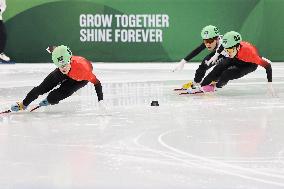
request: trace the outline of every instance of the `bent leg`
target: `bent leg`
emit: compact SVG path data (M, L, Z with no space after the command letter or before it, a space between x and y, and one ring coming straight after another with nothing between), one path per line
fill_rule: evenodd
M60 101L70 96L75 92L86 85L89 82L87 81L76 81L72 79L69 79L65 81L60 85L60 87L50 92L48 96L47 97L48 102L53 105L54 104L58 104L59 102Z
M205 86L210 84L213 81L217 81L224 71L229 68L232 64L230 60L231 59L223 59L222 62L221 62L213 68L213 69L204 79L201 84L201 86Z
M218 88L222 88L225 85L231 80L238 79L256 70L257 68L257 64L247 63L247 65L239 67L237 66L230 67L230 68L223 72L221 76L216 84L217 89Z
M38 98L39 95L42 95L48 92L58 85L61 81L62 82L68 78L68 77L60 72L59 69L56 69L48 75L39 86L33 88L27 95L23 101L23 103L26 107L27 106L33 101Z
M213 64L209 66L204 62L210 60L210 58L215 54L215 50L214 52L212 52L204 58L202 62L199 66L195 73L194 82L199 83L201 82L205 75L207 70L211 68L213 65Z

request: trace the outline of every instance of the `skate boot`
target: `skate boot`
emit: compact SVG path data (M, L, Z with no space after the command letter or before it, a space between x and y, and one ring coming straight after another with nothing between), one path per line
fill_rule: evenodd
M193 89L200 86L200 83L197 83L193 81L191 81L187 83L182 86L183 89Z
M0 53L0 59L6 62L9 62L10 60L10 58L6 55L4 53Z
M11 106L11 111L16 112L24 110L27 108L23 103L24 102L17 102L17 103Z
M202 93L203 93L202 87L198 84L199 85L195 85L188 89L187 88L187 93L191 94Z
M211 83L211 84L204 86L203 86L201 90L204 92L213 92L217 90L215 89L216 87L215 83Z

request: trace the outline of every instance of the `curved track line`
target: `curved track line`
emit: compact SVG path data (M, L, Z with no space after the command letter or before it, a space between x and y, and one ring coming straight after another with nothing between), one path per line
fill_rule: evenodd
M221 170L223 166L223 168L229 168L233 169L247 172L264 176L279 178L283 179L284 177L284 176L280 175L271 174L257 171L251 169L245 168L238 166L232 165L218 161L206 158L201 156L195 155L179 150L178 149L166 144L162 139L164 136L177 131L178 130L169 130L171 131L167 131L161 134L160 135L158 138L159 143L166 148L179 154L180 154L193 158L197 159L206 163L210 163L215 165L219 165L220 167L221 168L208 167L208 166L204 168L209 169L216 171L219 171L228 174L241 177L242 178L244 178L261 182L269 184L271 184L279 186L284 186L284 183L277 182L261 179L249 176L247 176L243 174L235 173L231 171ZM211 166L213 165L208 165Z

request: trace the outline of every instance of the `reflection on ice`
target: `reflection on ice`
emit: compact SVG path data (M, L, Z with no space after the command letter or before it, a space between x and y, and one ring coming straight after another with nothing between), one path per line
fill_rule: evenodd
M114 106L120 106L118 107L126 106L149 105L152 100L168 101L169 97L167 94L169 91L166 92L164 89L164 82L126 82L124 83L109 83L103 84L103 87L105 96L105 100L109 106L113 107ZM81 99L80 103L84 106L84 103L90 103L94 106L98 105L93 85L89 84L79 92L79 96L85 97Z

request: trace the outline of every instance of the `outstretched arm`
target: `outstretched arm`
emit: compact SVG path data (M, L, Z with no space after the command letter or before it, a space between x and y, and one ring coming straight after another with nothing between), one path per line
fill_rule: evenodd
M203 42L202 44L192 51L183 59L178 63L172 71L174 72L180 70L182 70L186 62L190 61L191 59L197 55L206 48L206 47Z
M92 83L94 84L96 92L98 98L98 102L99 101L103 100L103 95L102 86L100 80L96 78L96 77L91 71L90 74L88 78L89 78L88 80Z
M203 42L202 44L188 54L184 59L184 60L188 62L189 61L196 56L207 47L205 45Z
M95 84L94 84L98 99L98 101L104 100L103 99L103 95L102 86L99 80L96 81L99 81Z
M272 70L271 61L263 57L262 57L260 61L261 61L261 64L260 65L264 67L266 70L267 78L268 82L272 82Z

